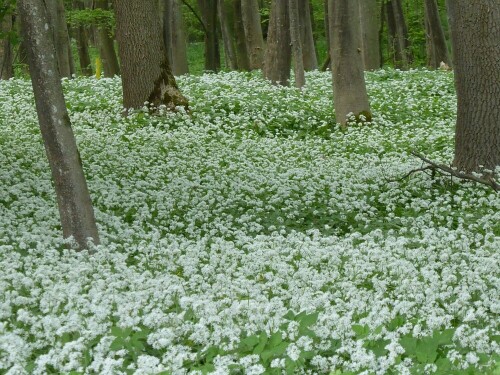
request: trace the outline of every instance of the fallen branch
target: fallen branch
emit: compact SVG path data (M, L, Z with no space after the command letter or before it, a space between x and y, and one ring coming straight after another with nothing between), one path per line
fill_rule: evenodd
M419 158L428 165L424 167L410 171L404 178L409 177L411 174L419 171L428 170L436 171L442 173L447 173L452 176L464 180L474 181L475 182L491 187L494 191L499 192L500 190L500 184L491 176L485 176L481 177L471 174L458 171L448 166L442 164L438 164L428 159L421 154L415 151L412 151L411 154Z

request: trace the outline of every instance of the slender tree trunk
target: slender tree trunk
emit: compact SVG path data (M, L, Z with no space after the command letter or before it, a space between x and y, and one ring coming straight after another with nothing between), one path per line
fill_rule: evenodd
M330 48L331 44L330 35L331 29L329 23L329 1L325 0L324 5L324 20L325 34L327 45L327 55L320 69L322 71L326 71L327 69L331 69L331 52Z
M217 0L198 0L199 8L202 14L202 18L205 26L205 70L216 72L220 70L220 56L217 31Z
M47 0L46 3L50 25L53 25L53 38L55 45L59 72L61 77L71 77L72 71L70 63L69 42L69 35L65 16L63 0Z
M377 0L363 0L359 2L359 7L361 32L362 52L363 61L365 70L373 70L381 68L379 39L379 34L380 20L378 16L378 9Z
M161 16L163 34L165 47L167 52L168 60L171 63L173 75L177 76L189 73L187 57L187 41L185 31L185 26L182 18L182 14L180 8L179 0L160 0L161 10L162 18Z
M441 62L445 63L449 66L451 66L451 60L450 60L447 46L440 18L436 0L424 0L426 31L426 37L428 56L428 68L438 68Z
M77 44L79 60L80 68L83 75L88 76L92 75L92 70L89 52L88 40L88 36L86 28L82 26L79 26L74 29ZM72 6L73 4L73 9L81 10L85 9L85 5L80 1L74 0Z
M124 108L140 108L147 102L156 107L164 105L171 109L181 106L188 107L187 99L182 95L177 86L168 61L162 37L157 5L155 0L143 0L139 2L135 0L115 0L116 26L116 33L118 41L120 58L122 65L122 80Z
M241 0L233 0L234 25L236 46L236 53L238 69L246 71L250 71L250 64L249 55L246 46L246 40L242 17Z
M12 46L9 38L7 37L4 39L0 39L0 79L9 79L14 76L13 65L13 59ZM0 32L7 33L11 31L13 27L12 17L10 14L6 14L1 22L0 27Z
M114 45L114 40L112 36L110 30L104 27L99 27L98 32L99 46L99 50L104 70L104 77L113 77L116 75L120 75L120 68L117 56ZM108 0L95 0L95 7L105 10L109 10L108 4Z
M218 0L218 12L224 47L226 67L231 70L237 70L237 61L233 38L226 11L225 4L225 0Z
M500 165L500 22L500 9L497 0L479 0L475 2L468 0L447 0L453 50L454 69L458 103L458 107L455 140L455 156L453 164L460 170L467 172L493 170Z
M289 12L288 1L278 0L272 0L271 7L267 43L264 68L264 77L269 80L274 84L288 86L289 84L291 64L291 46L290 35Z
M60 79L54 54L55 48L53 40L47 32L48 20L44 0L18 0L18 13L21 18L23 36L27 44L29 64L39 123L55 186L64 238L73 237L81 250L88 247L87 240L92 240L95 244L99 243L99 239L91 201L82 167L81 161L67 112Z
M356 121L371 121L372 117L364 77L364 69L361 50L361 39L359 21L359 2L365 0L329 0L329 12L331 32L330 37L331 43L333 87L336 118L337 122L343 125L347 125L350 115L354 116Z
M394 52L394 62L396 67L406 69L408 68L412 60L411 56L408 32L401 2L401 0L389 0L386 4L386 11L388 20L389 36L390 45Z
M294 63L295 85L298 88L302 88L305 84L304 65L303 60L302 43L300 35L299 15L298 0L288 0L289 2L290 33L291 39L292 51Z
M257 0L241 0L241 11L246 41L246 46L249 57L250 69L254 70L263 68L264 54L264 40L261 25L261 21L258 4Z
M299 21L301 38L302 44L304 69L308 71L314 70L318 68L318 62L317 58L316 53L315 43L313 35L313 30L311 18L310 5L310 0L299 0Z

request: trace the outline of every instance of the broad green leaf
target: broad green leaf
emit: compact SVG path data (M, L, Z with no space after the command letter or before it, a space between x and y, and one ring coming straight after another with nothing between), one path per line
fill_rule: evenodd
M273 333L269 339L269 345L271 348L277 345L282 342L282 333L278 331L278 332Z
M265 348L268 341L268 338L265 332L260 333L259 342L257 346L256 345L253 351L253 354L260 354Z
M431 337L425 337L417 341L417 346L416 355L417 359L420 363L427 364L434 363L438 355L437 351L438 345L438 341Z
M123 349L124 347L125 342L124 342L123 338L119 337L116 337L113 341L110 346L110 350L115 351Z
M300 326L304 327L308 327L316 323L318 318L319 312L315 312L311 314L305 314L301 317L299 318L300 320Z
M241 340L239 344L239 349L244 352L247 352L252 350L259 342L259 337L256 335L251 335Z
M412 356L416 355L417 347L417 341L418 339L413 337L410 335L406 335L402 337L401 337L399 341L402 347L405 349L405 353L410 356Z

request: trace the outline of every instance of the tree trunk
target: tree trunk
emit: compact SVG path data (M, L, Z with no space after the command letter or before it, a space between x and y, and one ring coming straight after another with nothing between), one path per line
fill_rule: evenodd
M361 32L362 52L363 61L365 70L373 70L381 68L379 36L380 20L378 16L378 10L377 0L364 0L359 2L359 7Z
M426 37L428 56L428 68L438 68L441 62L445 63L449 66L451 66L448 50L440 18L436 0L424 0L426 32Z
M237 70L237 61L233 38L231 31L230 25L228 21L224 0L218 0L218 12L224 47L226 68L233 70Z
M70 47L68 30L65 16L63 0L47 0L46 3L49 20L49 22L53 27L53 38L55 46L59 72L61 77L71 77L72 71L70 63L70 58L71 56L69 52Z
M104 70L104 77L113 77L116 75L120 75L120 68L116 52L114 46L114 40L111 35L111 31L104 27L99 27L98 31L99 49L100 55L102 62ZM109 10L108 4L108 0L95 0L95 7L105 10Z
M14 76L13 65L13 58L12 47L9 36L4 38L5 39L0 39L0 79L9 79ZM6 14L1 21L0 28L0 32L4 33L8 33L12 30L13 26L12 17L10 14Z
M288 1L278 0L273 0L271 6L267 44L264 68L264 77L269 80L274 84L288 86L289 84L291 64L291 46L290 35L289 12Z
M305 84L304 65L303 60L302 43L300 34L299 15L298 0L288 0L289 2L290 33L292 49L293 58L294 62L295 84L296 88L302 88Z
M248 53L251 70L259 69L263 69L264 53L264 40L261 25L261 21L258 4L257 0L241 0L241 12L245 34L246 48Z
M82 26L79 26L74 29L77 44L80 68L83 75L88 76L92 76L92 70L89 52L88 40L88 36L86 28ZM85 5L80 1L74 0L72 6L73 4L73 9L81 10L85 9Z
M245 33L243 25L242 17L241 0L233 0L234 25L236 46L236 55L238 68L239 70L250 71L250 64L249 55L246 46L246 40Z
M389 38L390 47L393 51L394 61L394 65L398 68L407 69L411 62L411 53L409 49L410 47L408 36L408 32L402 8L401 0L389 0L386 4L386 12L388 20Z
M448 0L447 2L451 33L456 88L458 101L458 107L455 140L455 156L453 164L460 170L467 172L493 170L500 165L500 42L500 9L497 0L480 0L473 2L466 0Z
M188 107L187 99L182 95L177 86L168 61L162 37L157 5L155 0L143 0L139 2L135 0L115 0L116 26L116 32L122 69L123 102L125 108L141 108L147 102L156 107L164 105L173 110L178 106Z
M171 63L173 75L177 76L189 73L187 57L187 41L185 32L185 28L178 0L160 0L160 4L163 5L161 15L162 13L162 25L165 48L167 52L168 60Z
M47 28L49 24L44 1L40 0L18 0L18 13L21 17L22 27L22 33L27 45L28 53L28 58L39 123L55 186L64 238L73 237L81 250L88 247L87 241L90 239L96 244L100 243L91 201L83 171L81 161L67 112L60 79L54 54L55 48L53 40L47 32Z
M331 31L330 35L331 45L333 86L336 121L342 125L346 125L351 114L357 122L371 121L371 112L364 77L364 69L361 50L361 40L359 20L359 2L365 0L329 0L329 14Z
M220 68L220 56L217 31L217 0L198 0L198 4L202 15L203 22L205 26L205 71L219 72Z
M304 69L307 71L316 70L318 67L318 62L317 58L311 18L310 5L310 0L299 0L299 20L303 54L303 59Z

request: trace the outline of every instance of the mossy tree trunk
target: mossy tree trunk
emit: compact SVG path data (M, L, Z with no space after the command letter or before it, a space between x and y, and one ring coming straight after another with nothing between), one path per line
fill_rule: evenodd
M304 70L309 71L314 70L318 68L318 62L317 58L314 38L313 33L311 9L310 4L311 6L310 0L299 0L299 18L300 34L302 45L303 60Z
M113 77L120 74L120 67L114 44L114 39L111 34L111 30L101 25L98 29L98 36L99 52L103 67L105 77ZM106 0L96 0L94 4L95 7L105 10L109 10L108 1Z
M204 52L205 56L205 71L219 72L220 68L220 58L219 41L217 31L217 0L198 0L198 4L205 28L205 48Z
M116 34L119 47L122 74L123 102L125 108L142 108L145 102L155 107L164 105L171 109L180 106L187 107L188 103L178 88L169 63L162 36L156 0L115 0L114 6L116 15Z
M294 60L295 86L298 88L302 88L305 84L304 64L303 57L303 53L302 42L300 32L299 10L298 1L300 0L288 0L289 2L290 35L291 40L293 60Z
M250 70L250 64L249 55L247 50L245 32L242 17L241 0L233 0L234 29L235 34L236 50L236 56L238 68L239 70L248 71Z
M80 157L66 108L60 77L57 68L54 42L51 36L49 23L44 0L18 0L17 5L22 27L22 34L26 44L29 65L39 123L55 186L64 238L73 236L80 249L86 249L88 245L88 239L92 240L95 244L100 243L92 205L85 178Z
M362 52L363 61L365 70L373 70L381 68L381 62L379 38L380 20L379 7L378 9L377 0L364 0L359 2L359 7L361 32Z

